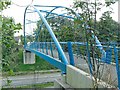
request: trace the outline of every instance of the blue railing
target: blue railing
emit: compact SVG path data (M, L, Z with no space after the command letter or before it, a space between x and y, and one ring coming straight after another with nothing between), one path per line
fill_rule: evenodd
M78 56L83 56L88 57L87 54L87 52L82 52L85 51L86 51L86 43L80 42L59 42L65 54L66 53L67 53L69 57L68 60L71 65L76 66L75 59L76 54ZM29 43L27 47L29 50L29 48L33 50L35 50L40 54L41 52L41 55L37 55L44 58L45 60L46 55L48 55L55 60L56 57L59 61L60 59L61 61L61 56L58 50L55 46L54 42L31 42L33 43ZM118 86L120 89L120 72L119 61L119 57L118 52L120 52L120 48L119 48L115 46L103 46L104 50L105 48L106 55L106 59L105 57L104 61L100 60L101 63L111 64L111 66L113 62L116 66L116 70L118 79ZM63 71L66 72L66 68L65 64L59 64L55 62L54 63L55 65L53 66L62 66L57 68L59 68ZM48 59L49 61L48 62L51 60L49 59ZM113 53L114 51L114 55ZM57 57L55 56L59 56ZM101 58L102 60L102 57ZM92 71L92 68L91 69Z

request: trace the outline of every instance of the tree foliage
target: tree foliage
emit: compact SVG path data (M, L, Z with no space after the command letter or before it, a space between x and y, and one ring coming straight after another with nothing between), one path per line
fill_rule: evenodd
M12 62L10 61L15 61L16 57L15 59L16 56L15 55L14 56L15 52L17 53L15 50L16 50L17 44L15 41L14 36L15 30L17 30L21 29L21 24L19 23L20 24L15 24L14 20L12 18L4 17L3 16L2 29L2 52L3 64L5 60L6 61L10 63ZM4 63L3 66L5 65Z
M6 0L2 0L1 2L0 0L0 11L1 11L7 8L7 6L11 4L11 2Z
M98 31L98 36L100 40L100 41L105 42L117 42L118 38L119 38L118 35L118 29L119 25L118 22L114 21L110 15L112 13L109 11L105 12L104 12L102 16L103 17L101 17L99 22L97 22L97 28L96 28Z
M16 43L14 38L14 34L16 31L17 30L21 29L21 25L20 23L16 24L15 23L13 18L9 17L1 16L2 20L2 29L1 33L2 32L1 34L2 38L1 42L2 46L1 44L2 48L2 60L3 70L8 71L10 70L9 66L12 65L13 65L13 64L16 60L17 59L17 55L18 51L16 51L16 48L18 44ZM7 6L11 4L11 2L2 1L1 3L0 1L0 10L3 10L7 8Z

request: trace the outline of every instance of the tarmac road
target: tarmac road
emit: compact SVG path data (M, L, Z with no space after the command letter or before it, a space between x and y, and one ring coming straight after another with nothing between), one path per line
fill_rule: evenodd
M12 82L10 85L11 86L7 86L7 78L4 77L2 80L2 86L6 88L8 87L14 87L28 85L37 84L49 82L54 82L55 79L59 79L61 77L61 73L52 73L48 74L35 74L25 75L13 76L9 76L8 79L13 81Z

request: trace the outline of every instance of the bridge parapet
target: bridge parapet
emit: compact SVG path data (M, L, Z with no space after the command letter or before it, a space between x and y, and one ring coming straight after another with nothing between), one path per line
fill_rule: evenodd
M88 73L84 72L84 71L77 68L71 65L67 65L67 74L62 76L62 78L58 80L56 80L54 84L55 84L55 88L65 88L63 89L70 88L72 90L76 89L83 88L89 89L94 88L93 80L94 82L94 80L92 76ZM115 86L113 86L101 80L99 81L98 82L98 88L115 88Z

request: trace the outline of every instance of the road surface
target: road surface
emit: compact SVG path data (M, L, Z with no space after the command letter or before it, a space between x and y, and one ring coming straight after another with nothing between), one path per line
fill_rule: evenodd
M61 73L53 73L49 74L37 74L25 75L13 76L9 76L8 79L13 81L12 82L10 85L11 86L7 86L7 78L4 77L2 82L2 86L8 88L6 87L14 87L27 85L38 84L48 82L54 82L55 79L59 79L61 77Z

